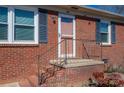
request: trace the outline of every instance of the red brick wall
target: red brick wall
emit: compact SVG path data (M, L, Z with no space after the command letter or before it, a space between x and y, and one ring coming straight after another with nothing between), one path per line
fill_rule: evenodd
M76 39L89 40L96 40L96 19L86 17L82 16L81 18L81 16L77 16L76 19ZM88 58L86 54L86 51L90 57L91 58L100 59L100 55L99 57L101 49L99 45L97 44L95 43L97 42L91 41L87 41L89 42L83 41L77 41L76 43L77 51L76 49L77 53L77 56L81 57L82 54L83 58ZM83 45L84 43L84 47Z
M115 64L119 65L122 64L123 66L124 58L124 35L123 37L124 33L124 25L122 24L120 24L116 23L116 43L108 46L103 46L103 54L102 52L103 58L107 59L105 58L109 59L109 63L111 64ZM96 36L95 38L96 34L96 23L95 19L84 17L77 17L76 22L76 36L78 39L82 39L95 40ZM97 53L95 54L100 55L100 49L97 48L99 47L94 47L95 50L96 51L91 53ZM77 48L77 52L80 53L81 49L79 48ZM88 45L91 46L91 44ZM96 45L98 44L93 44ZM77 47L79 47L78 45ZM82 51L84 51L83 49Z
M124 36L123 38L124 31L123 33L124 29L124 25L116 24L116 43L111 45L112 46L109 46L103 47L103 56L104 58L108 58L109 59L109 63L112 64L120 65L124 65L123 62L124 64Z
M48 20L48 43L41 43L38 45L27 45L29 46L25 45L0 45L0 53L1 51L0 56L0 83L11 82L11 81L15 81L21 78L24 78L30 75L35 74L37 74L34 72L37 72L37 68L36 61L37 63L37 58L36 56L43 53L52 46L56 44L58 39L57 30L58 32L58 16L57 18L58 13L57 12L49 11ZM51 17L53 17L55 18L55 22L54 23Z
M74 87L81 87L84 83L85 81L85 85L87 81L91 76L92 78L92 73L96 71L103 71L104 67L104 65L95 65L93 66L78 67L74 68L69 68L62 70L58 71L56 75L53 77L49 78L46 82L45 86L55 87L56 86L62 86L67 87L67 86L71 87L69 86Z
M37 64L37 58L36 56L43 53L52 46L58 43L58 14L57 12L49 11L48 18L48 43L41 43L38 45L31 45L27 46L23 45L0 45L0 83L4 83L8 82L17 81L20 79L27 77L29 77L32 75L36 75L37 73L37 67L36 62ZM96 28L95 23L95 19L93 19L85 17L81 17L77 16L76 19L76 38L79 39L84 39L95 40L95 34ZM68 69L60 71L57 75L61 74L62 72L65 73L65 71L68 71L68 80L67 85L72 84L76 83L75 82L80 83L82 79L83 80L86 80L90 76L93 71L98 71L99 68L99 71L101 66L97 65L99 66L93 66L83 67L72 69ZM123 56L124 50L121 45L117 44L114 45L103 47L103 54L104 58L106 58L110 59L109 62L118 64L123 62ZM123 33L124 27L124 26L120 25L118 25L116 26L117 34L117 41L122 41L123 43L124 37L123 38L124 31ZM50 55L45 54L46 56L47 60L54 55L58 54L54 51L50 53L48 54ZM77 55L81 53L81 47L78 46L78 43L76 48L77 52ZM41 64L43 67L48 66L48 62L45 61L42 63ZM61 75L59 76L61 76L60 80L61 80L63 76ZM97 52L98 53L99 53L99 49L98 51L96 47ZM79 79L77 79L77 76L79 76ZM54 20L52 19L54 16ZM48 83L48 85L50 84L52 83ZM100 69L103 69L103 65L102 68ZM84 51L83 48L82 51ZM92 52L95 53L97 53L96 52Z
M95 23L96 25L95 19L93 19L85 17L81 16L83 17L80 16L77 16L76 19L76 38L79 39L84 39L91 40L95 40L95 30L96 32L95 28L96 29Z

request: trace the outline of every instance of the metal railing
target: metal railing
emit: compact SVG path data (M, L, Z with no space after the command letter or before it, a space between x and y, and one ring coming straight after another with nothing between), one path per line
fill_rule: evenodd
M64 69L64 68L53 65L50 65L50 60L63 60L64 58L64 63L67 64L67 59L72 58L85 59L89 59L102 60L102 47L101 43L97 44L95 40L88 40L76 39L72 39L66 38L64 39L60 42L51 47L41 54L37 56L38 58L38 82L39 86L42 85L47 84L45 83L50 84L50 80L56 80L51 78L53 78L57 75L57 71L59 71L63 69ZM62 86L66 86L66 83L63 83L63 85L61 83L60 86L62 85ZM66 75L65 73L65 78L63 82L66 82ZM52 84L54 84L53 81Z

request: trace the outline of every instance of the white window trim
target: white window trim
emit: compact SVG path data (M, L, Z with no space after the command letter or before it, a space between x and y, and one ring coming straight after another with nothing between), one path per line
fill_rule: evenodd
M100 23L103 22L104 23L108 23L108 42L102 42L102 45L111 45L111 22L110 21L102 20L101 19Z
M38 37L39 26L38 23L39 25L38 21L39 23L38 19L39 21L38 15L39 17L38 12L38 8L29 7L23 6L1 6L3 7L7 7L8 9L8 40L0 40L0 44L38 44L38 39L39 35ZM15 42L14 37L14 9L19 9L23 10L32 11L34 12L34 40L17 40L19 41L16 40Z

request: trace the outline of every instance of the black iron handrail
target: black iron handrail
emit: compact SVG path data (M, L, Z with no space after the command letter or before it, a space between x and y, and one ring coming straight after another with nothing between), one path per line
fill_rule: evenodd
M47 53L48 52L55 48L59 45L66 40L70 40L74 41L72 40L78 41L82 41L83 43L86 42L96 42L96 40L92 40L82 39L75 39L67 38L65 39L64 39L55 45L48 49L48 50L41 54L38 54L36 57L40 56L41 57Z
M40 56L41 57L47 53L48 52L55 48L60 44L65 41L63 40L61 41L55 45L48 49L48 50L41 54L37 55L37 57Z

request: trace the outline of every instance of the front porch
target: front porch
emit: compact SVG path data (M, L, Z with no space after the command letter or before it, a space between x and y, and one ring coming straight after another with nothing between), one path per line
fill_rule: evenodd
M73 78L74 78L74 80L78 80L73 82L78 83L82 78L82 82L89 78L92 73L99 70L99 71L103 71L104 69L105 64L102 58L102 45L97 43L93 40L89 40L71 39L67 38L65 39L64 39L60 42L54 46L49 48L47 51L40 55L38 55L38 73L39 81L38 81L40 86L44 86L44 84L48 84L46 85L51 86L55 84L55 83L68 82L70 82L70 79ZM72 50L74 49L69 47L74 44L73 43L68 43L71 42L75 41L76 45L75 51ZM78 78L76 79L77 73L80 77L79 81ZM58 46L62 46L61 49L62 50L59 50ZM60 86L66 86L67 83L64 85L57 85ZM59 79L61 80L57 81L56 79L60 78ZM75 52L75 56L73 53ZM86 68L87 70L87 71L85 70ZM63 78L62 81L61 78L62 78ZM60 55L61 53L61 57ZM81 74L78 74L79 73ZM73 76L70 76L71 75ZM55 82L52 82L53 81Z

